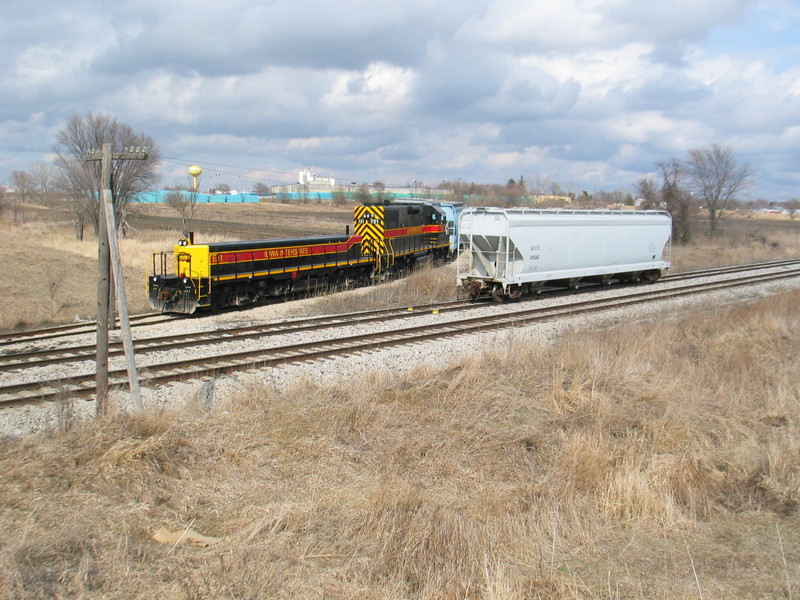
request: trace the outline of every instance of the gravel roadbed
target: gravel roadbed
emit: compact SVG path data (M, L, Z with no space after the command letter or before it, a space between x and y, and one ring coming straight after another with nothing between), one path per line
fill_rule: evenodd
M303 383L346 384L366 372L385 373L387 377L399 377L421 366L444 370L450 363L474 356L478 348L509 348L521 344L545 344L576 328L602 328L624 321L641 320L644 326L655 326L657 320L687 311L751 301L770 295L800 288L800 277L781 281L707 293L702 296L655 301L589 315L562 317L542 323L490 332L461 335L455 338L422 342L307 363L302 363L231 374L206 382L195 381L142 389L142 397L146 411L190 405L211 409L220 398L234 397L242 385L263 385L278 391ZM140 370L171 357L175 360L207 356L223 351L265 349L295 343L319 341L335 337L373 333L415 325L439 323L463 318L463 312L414 311L408 318L357 324L347 328L327 328L242 342L223 342L194 349L188 348L137 355L137 365ZM318 301L310 299L257 307L250 310L176 321L165 325L140 327L133 332L136 338L169 334L173 335L290 320L302 320L302 313ZM0 411L0 436L22 436L95 417L95 401L74 400L66 402L14 407ZM68 368L53 366L0 374L0 384L64 377L95 372L92 360L72 363ZM537 298L530 305L537 307L560 306L591 299L616 297L630 293L631 288L612 287L587 294ZM488 302L485 307L469 312L470 318L518 309L520 304L501 305ZM643 286L633 289L638 292L701 283L703 278L687 282L659 282L655 287ZM115 390L110 396L113 405L128 411L129 393ZM109 369L124 369L124 358L111 358ZM350 292L356 307L363 289ZM94 343L94 335L81 336L80 343ZM713 277L714 282L738 277L733 274ZM779 272L786 269L772 267L758 272ZM25 342L24 348L37 347L35 342Z

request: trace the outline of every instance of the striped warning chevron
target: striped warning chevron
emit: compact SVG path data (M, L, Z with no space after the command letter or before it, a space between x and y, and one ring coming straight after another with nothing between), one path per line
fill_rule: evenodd
M385 212L383 206L357 206L354 211L354 228L355 234L362 237L362 255L366 254L377 255L386 251L385 244Z

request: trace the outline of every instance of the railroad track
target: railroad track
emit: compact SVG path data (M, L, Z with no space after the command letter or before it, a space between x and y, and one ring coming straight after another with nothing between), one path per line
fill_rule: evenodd
M412 314L427 314L428 310L403 311L396 309L356 313L360 320L351 315L320 317L313 323L290 323L281 331L276 331L277 324L223 331L224 340L211 336L205 343L215 344L225 341L260 338L311 329L320 329L322 323L327 322L331 338L283 346L226 352L215 352L210 356L150 364L141 368L141 383L144 388L175 381L212 378L235 371L276 366L362 352L375 349L531 324L539 321L609 310L649 302L689 296L724 289L800 277L800 267L796 261L783 265L783 271L763 274L751 274L711 283L691 283L668 289L635 287L633 293L613 298L593 298L556 306L542 307L533 302L514 304L514 310L473 317L458 317L432 324L416 325L354 335L336 336L335 332L338 327L351 327L355 324L405 318ZM0 386L0 407L68 398L91 398L95 392L93 371L52 381L46 379ZM436 310L440 313L488 307L485 303L453 302L440 305ZM109 372L109 386L120 386L126 383L127 372L120 369ZM64 359L72 362L92 359L91 354ZM202 342L196 338L184 341L186 346L196 346ZM689 280L701 276L697 274L682 274ZM166 342L162 338L159 344L172 344L172 350L178 341Z
M668 275L662 278L662 281L673 281L711 276L721 274L746 272L760 269L787 266L800 265L800 259L785 259L781 260L755 263L744 265L719 267L693 271L687 271Z
M26 364L35 364L46 356L72 356L76 357L86 356L90 349L94 353L94 345L89 344L43 350L34 350L27 352L16 352L4 349L25 342L53 341L80 335L96 333L96 321L87 321L75 324L69 324L0 335L0 370L7 367L12 368ZM678 273L665 276L661 281L667 282L768 268L800 264L797 258L738 266L732 266ZM402 309L392 308L349 313L329 317L307 318L304 322L322 325L344 319L374 316L379 317ZM135 327L163 324L186 318L182 315L163 315L156 312L130 316L131 325ZM137 341L144 349L156 347L160 339L164 343L177 343L178 339L186 336L161 336L147 339L143 338ZM462 305L464 300L416 306L415 310L423 310ZM255 332L276 326L270 325L265 327L238 328L221 332L221 336L251 330ZM545 294L562 295L572 293L562 288L545 288ZM582 291L592 287L601 287L600 284L588 283L581 286ZM121 343L111 341L110 348L117 348L121 353ZM191 338L201 341L209 336ZM21 365L10 365L16 361Z
M372 322L378 320L385 321L412 317L421 312L432 310L447 312L473 309L476 305L465 300L457 300L405 308L378 309L344 314L314 317L282 322L243 326L220 330L138 338L133 342L136 354L141 355L159 351L236 341L243 341L315 330L321 327L334 328ZM95 360L96 344L83 344L15 352L7 351L0 354L0 372L17 370L83 360ZM666 277L664 281L677 281L730 273L749 271L777 266L800 265L800 261L777 261L779 262L753 264L742 268L729 267L682 273ZM112 341L109 345L109 357L123 355L122 341ZM572 295L575 291L552 288L551 293L556 296ZM587 284L583 293L591 286L597 289L605 289L598 284Z
M97 321L82 321L79 322L17 332L0 334L0 348L26 342L50 341L75 336L96 333ZM143 326L170 322L182 317L155 313L146 313L137 315L130 315L129 320L132 327Z
M82 345L25 352L3 351L7 348L26 342L36 343L48 341L67 340L71 337L96 333L96 321L80 322L12 333L0 334L0 370L7 368L16 368L25 364L37 364L38 360L46 357L71 356L78 357L85 356L89 351L94 352L94 345ZM767 268L791 265L800 263L796 258L787 260L756 263L741 266L725 267L678 273L665 276L662 281L675 281L720 274L741 272ZM156 312L130 316L131 327L137 327L170 323L187 317L181 315L163 315ZM159 339L167 343L182 336L163 336L149 341L141 340L143 348L154 347ZM339 319L361 314L378 316L398 309L380 309L380 310L338 315ZM465 304L461 300L450 303L442 303L418 306L418 310L432 309L442 306ZM334 321L331 317L306 319L305 322L323 324L328 320ZM559 295L569 293L561 288L545 289L546 293ZM112 356L115 348L121 353L121 343L110 343ZM590 287L599 287L599 284L586 284L580 288L584 290ZM50 360L48 364L52 364L58 360ZM21 365L10 365L16 361Z

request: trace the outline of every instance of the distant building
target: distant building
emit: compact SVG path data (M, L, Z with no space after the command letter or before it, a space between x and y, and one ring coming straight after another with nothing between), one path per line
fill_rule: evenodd
M571 196L565 195L534 195L533 197L534 203L538 204L547 202L548 203L559 203L570 204L573 199Z
M335 187L335 179L333 174L327 178L314 173L309 168L304 168L299 171L298 180L298 184L314 188L317 187L325 187L328 189Z
M320 176L307 167L299 170L297 183L272 187L272 192L274 196L280 199L294 200L299 199L324 201L333 199L335 193L350 198L360 189L364 189L371 195L385 199L406 199L426 195L426 197L452 195L454 190L448 189L436 189L420 186L390 188L378 183L371 185L365 183L361 184L355 181L337 185L333 173L328 177Z
M329 178L321 176L313 172L308 168L302 168L298 173L297 183L285 185L272 186L272 193L277 197L281 197L291 199L296 199L302 197L310 197L320 199L331 199L334 191L337 191L335 179L332 173Z

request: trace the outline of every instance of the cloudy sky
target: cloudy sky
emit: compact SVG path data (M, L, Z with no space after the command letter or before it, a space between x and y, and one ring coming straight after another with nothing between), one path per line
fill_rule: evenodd
M732 146L738 159L756 168L757 184L747 197L781 200L800 196L800 8L798 0L673 0L667 3L638 0L147 0L1 0L0 5L0 183L6 183L11 172L49 161L55 136L71 115L104 112L155 138L163 153L163 184L187 183L186 166L196 163L204 167L203 186L219 181L248 190L256 180L271 184L294 182L301 166L344 181L437 184L443 180L500 184L524 176L527 182L556 182L569 191L631 189L641 176L655 172L655 162L715 143Z

